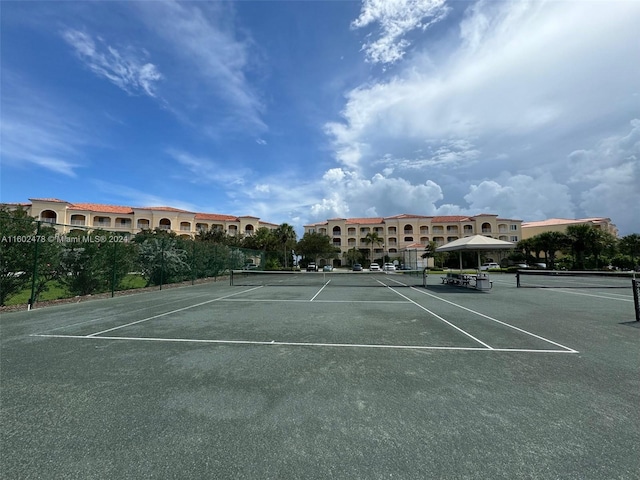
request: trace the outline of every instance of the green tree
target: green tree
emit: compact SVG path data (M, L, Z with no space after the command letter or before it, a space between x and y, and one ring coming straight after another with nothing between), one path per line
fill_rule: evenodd
M243 238L242 247L245 248L257 250L270 251L279 250L278 239L272 230L266 227L261 227L256 230L254 234Z
M40 224L39 235L44 241L40 242L38 246L38 255L35 272L36 276L32 284L34 288L32 301L36 302L42 293L47 291L51 282L60 278L62 268L61 261L61 253L64 248L64 244L60 240L66 238L58 235L55 227L50 225Z
M35 237L37 230L37 223L34 217L29 216L26 210L21 207L13 209L3 206L0 210L0 305L4 305L7 298L22 290L28 285L32 278L34 263L34 254L36 243L40 239Z
M373 261L373 253L374 245L380 245L384 243L384 239L379 236L377 232L370 232L363 238L364 244L371 245L370 250L371 254L370 261Z
M517 244L517 249L521 251L524 255L527 262L534 258L532 254L535 250L537 246L534 240L531 239L534 237L526 239L520 240ZM536 255L537 258L537 252Z
M363 256L359 249L354 247L343 253L343 258L345 258L347 265L351 266L354 264L362 262Z
M297 235L293 227L287 223L283 223L273 232L278 241L281 246L283 254L284 268L288 268L289 261L292 256L290 252L295 248Z
M435 241L429 241L425 248L425 249L421 256L422 259L434 258L434 266L439 265L441 268L447 255L447 253L436 252L437 245Z
M593 247L596 241L597 237L596 229L587 224L581 224L579 225L571 225L567 227L566 233L570 241L570 246L573 258L573 269L581 270L585 270L585 261L586 255Z
M593 266L597 269L602 267L602 260L604 259L606 264L608 265L615 255L618 241L616 237L609 232L597 229L594 229L594 236L588 252L593 256Z
M74 295L85 295L107 291L111 284L111 276L113 259L109 245L106 241L110 234L101 230L97 230L91 233L81 232L73 232L67 235L67 240L60 254L60 280L69 290Z
M623 255L627 255L630 257L632 265L635 266L639 263L637 261L640 257L640 234L635 233L622 237L619 241L619 250Z
M308 261L317 261L318 258L335 258L340 254L340 249L333 246L331 238L329 236L315 232L311 233L307 232L303 236L301 240L297 243L296 252L303 256Z
M170 237L161 237L155 238L149 238L139 245L138 260L142 274L147 280L147 286L152 285L160 285L182 280L185 272L191 270L187 262L188 256L186 250L177 247L177 239Z
M569 238L562 232L552 231L548 231L535 236L537 245L545 255L545 262L548 268L553 269L555 268L555 261L557 252L562 251L569 243Z

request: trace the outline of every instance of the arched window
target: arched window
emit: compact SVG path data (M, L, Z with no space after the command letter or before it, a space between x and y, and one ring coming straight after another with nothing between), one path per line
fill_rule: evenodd
M45 210L41 212L40 217L41 221L47 222L50 223L56 223L57 221L57 213L51 210Z

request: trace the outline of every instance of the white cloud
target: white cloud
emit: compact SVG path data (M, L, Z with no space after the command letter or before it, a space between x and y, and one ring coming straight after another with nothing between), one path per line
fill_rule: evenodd
M77 177L77 170L86 163L81 153L84 147L95 144L95 139L87 132L87 121L73 107L69 102L57 103L51 100L42 90L27 83L24 79L5 69L3 73L3 90L12 94L2 96L2 120L0 124L2 143L2 161L3 167L11 165L28 169L37 166L58 174L73 178Z
M243 186L248 178L252 177L250 169L239 167L229 169L214 161L208 158L199 157L183 151L175 149L168 149L167 154L188 170L187 173L178 175L194 183L203 184L212 184L223 185L226 187ZM229 191L233 192L233 188Z
M166 77L166 89L171 91L166 93L173 110L184 119L195 113L204 116L205 128L213 137L221 130L250 130L253 134L264 132L267 128L261 117L265 107L258 92L251 84L246 75L259 65L257 55L253 53L256 48L250 38L243 38L234 28L233 5L220 2L199 2L185 3L169 0L160 2L134 2L129 5L140 13L140 17L147 27L156 34L166 53L171 53L175 75Z
M372 63L391 64L403 58L406 50L411 44L406 38L407 34L417 29L425 30L431 24L443 19L448 11L445 5L445 0L364 0L360 16L350 24L355 29L363 28L375 23L380 25L380 37L373 41L366 42L362 48L365 52L367 61Z
M611 136L601 141L591 149L572 152L569 157L569 163L573 172L570 182L579 188L579 205L582 210L590 215L611 217L627 233L640 231L640 218L638 214L638 205L640 205L640 119L634 119L630 123L631 129L624 134Z
M126 47L122 50L108 45L98 36L95 40L89 34L73 29L67 29L62 32L63 39L74 48L77 54L90 70L100 77L104 77L129 94L134 94L142 92L151 97L156 97L155 84L163 78L156 66L145 61L148 55L144 50Z
M367 83L347 93L341 121L325 124L326 133L333 143L333 155L342 168L357 173L358 178L370 178L383 171L388 186L392 180L406 184L404 196L412 194L429 180L440 188L448 209L471 213L484 211L530 220L552 216L595 215L615 216L620 214L612 199L617 188L634 188L619 177L636 178L638 153L630 157L631 139L625 148L605 148L598 140L609 135L621 139L626 135L618 132L638 113L637 80L640 76L637 45L637 26L640 19L640 2L497 2L455 3L456 8L467 8L461 23L448 25L458 29L457 42L450 42L452 30L439 46L438 56L418 49L402 63L394 76ZM422 209L416 213L445 210L445 205L395 201L398 211ZM351 183L351 213L357 216L372 206L359 203L355 191L367 192L367 186ZM356 26L366 25L385 15L382 2L375 2L376 9L359 18ZM378 212L388 197L368 196ZM625 213L622 230L638 228ZM612 192L611 203L602 203L604 190ZM422 43L441 41L426 33ZM637 199L637 185L630 198Z

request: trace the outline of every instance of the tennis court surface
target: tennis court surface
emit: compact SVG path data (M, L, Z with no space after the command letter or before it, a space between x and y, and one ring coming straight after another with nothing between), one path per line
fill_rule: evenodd
M1 315L1 437L3 478L279 478L528 478L633 479L640 470L640 327L635 320L632 288L517 288L514 275L493 275L490 293L441 284L439 276L426 279L390 275L368 278L376 288L319 273L310 273L295 285L286 276L267 281L225 281Z

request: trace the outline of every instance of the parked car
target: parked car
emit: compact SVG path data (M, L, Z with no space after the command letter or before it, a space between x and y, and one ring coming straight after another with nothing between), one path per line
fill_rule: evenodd
M499 264L494 262L488 262L490 263L485 263L481 265L480 270L487 271L485 270L495 269L499 269L501 268Z
M370 271L381 271L379 264L374 262L370 264Z
M257 268L257 264L253 263L248 263L250 264L246 264L243 268L246 270L250 270L255 269Z
M352 266L352 270L355 271L362 271L363 269L361 264L355 264Z
M333 271L333 267L330 265L326 265L323 267L323 271L325 272L329 272Z
M383 268L384 271L395 271L396 269L394 264L392 263L384 263Z
M318 269L317 265L313 262L310 262L307 266L306 271L307 269L307 272L313 271L311 272L316 272Z

